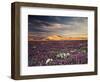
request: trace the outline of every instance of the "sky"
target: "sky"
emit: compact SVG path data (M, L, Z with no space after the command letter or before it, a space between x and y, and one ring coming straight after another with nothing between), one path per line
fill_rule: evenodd
M77 17L61 16L46 16L32 15L28 15L28 31L29 35L39 36L41 37L45 37L55 35L59 35L65 37L87 37L88 31L87 32L88 28L87 30L88 26L88 18L86 17Z

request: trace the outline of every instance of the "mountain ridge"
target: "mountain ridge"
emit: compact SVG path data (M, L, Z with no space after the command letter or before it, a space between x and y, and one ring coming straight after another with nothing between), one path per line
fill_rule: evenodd
M48 41L55 40L53 41L60 40L87 40L87 37L65 37L58 35L50 35L52 36L43 37L37 36L39 37L34 36L30 36L28 37L28 41Z

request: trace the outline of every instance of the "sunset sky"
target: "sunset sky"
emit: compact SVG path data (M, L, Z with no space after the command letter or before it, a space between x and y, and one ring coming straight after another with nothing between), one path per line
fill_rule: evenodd
M47 37L55 36L70 37L83 37L87 38L87 32L88 24L87 26L88 20L88 18L86 17L74 17L64 16L66 17L62 16L45 16L33 15L29 15L28 18L28 28L29 36L44 38Z

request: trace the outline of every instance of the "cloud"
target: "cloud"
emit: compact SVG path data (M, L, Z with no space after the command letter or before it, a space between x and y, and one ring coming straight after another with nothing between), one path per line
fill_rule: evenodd
M50 35L55 34L66 35L81 34L87 34L87 27L88 29L87 25L88 26L87 24L88 20L87 22L87 17L67 17L53 16L33 16L35 15L31 16L31 18L29 15L28 22L28 31L31 32L35 33L35 34L37 33L42 35L40 36L45 35Z

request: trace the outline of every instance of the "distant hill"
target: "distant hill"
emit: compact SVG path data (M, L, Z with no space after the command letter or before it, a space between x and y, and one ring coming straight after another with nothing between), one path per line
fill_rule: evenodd
M35 36L29 36L28 39L30 41L40 41L40 40L44 41L57 40L87 40L87 37L65 37L58 35L52 35L47 37Z
M88 38L84 37L64 37L57 35L51 35L53 36L49 36L44 40L86 40Z
M64 37L57 35L51 35L53 36L49 36L44 39L46 40L63 40L64 38Z

